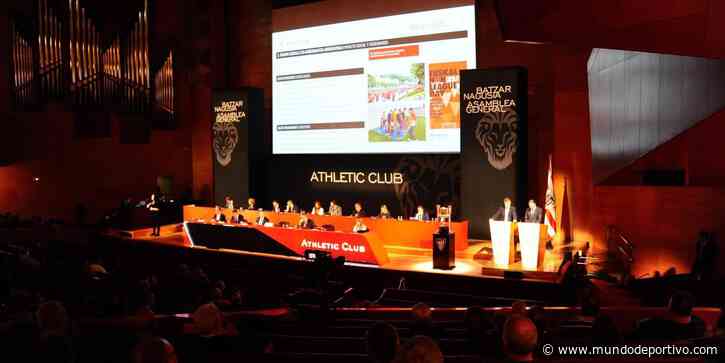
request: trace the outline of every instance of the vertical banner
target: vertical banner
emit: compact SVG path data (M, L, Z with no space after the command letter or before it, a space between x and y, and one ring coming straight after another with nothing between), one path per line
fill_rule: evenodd
M239 90L214 90L212 96L212 150L214 181L214 204L224 206L224 197L229 196L234 200L236 205L241 205L242 200L246 201L249 193L249 178L248 137L249 121L248 90L243 89Z
M517 199L526 197L527 150L527 74L525 69L520 67L506 67L489 69L461 70L461 115L462 203L462 216L469 220L469 235L474 238L491 239L488 220L502 204L505 197L511 198L517 211L523 211L527 201Z

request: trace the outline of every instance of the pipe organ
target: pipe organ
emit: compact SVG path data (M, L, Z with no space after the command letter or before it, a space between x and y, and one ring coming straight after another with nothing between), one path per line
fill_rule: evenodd
M138 12L138 17L131 30L126 40L126 45L124 55L124 68L126 86L125 94L126 102L131 110L141 112L147 110L150 102L150 92L148 32L148 2L144 0L144 6L142 10Z
M48 6L48 0L38 0L38 4L37 8L38 12L38 62L39 90L42 96L49 96L58 97L62 96L64 87L63 72L62 26L60 21L54 10Z
M169 51L169 54L160 70L156 74L154 78L155 102L161 109L173 115L174 111L174 86L173 63L173 53Z
M103 37L89 11L83 5L81 0L35 0L31 20L20 15L11 21L10 40L11 90L16 108L25 108L54 100L61 100L79 110L119 109L125 112L143 113L152 110L152 104L157 104L168 113L173 114L174 104L173 73L173 59L170 51L161 69L152 77L150 70L149 19L149 9L148 0L144 0L142 8L136 11L128 21L129 26L113 36Z
M100 74L100 35L90 18L86 14L86 10L79 5L79 0L69 0L69 20L70 24L69 43L71 83L70 88L74 103L81 106L88 105L100 105L102 101Z
M11 47L12 75L11 79L14 98L14 104L19 107L32 103L34 95L33 88L34 73L33 66L33 48L30 42L26 40L17 28L15 23L11 23Z
M104 52L102 57L103 67L103 82L104 96L107 101L119 100L123 95L123 88L121 68L121 55L120 38L116 37L112 42L108 48Z

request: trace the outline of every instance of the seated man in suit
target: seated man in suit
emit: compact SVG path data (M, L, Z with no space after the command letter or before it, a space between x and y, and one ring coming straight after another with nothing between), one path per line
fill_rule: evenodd
M257 209L256 208L256 200L253 198L248 198L248 204L246 209L251 210Z
M265 224L270 222L268 218L265 215L264 211L261 209L259 209L258 212L258 216L254 223L257 225L265 225Z
M391 213L390 213L388 208L387 205L383 204L380 208L380 212L378 216L378 218L387 219L392 217Z
M244 215L240 213L241 212L237 210L233 210L233 213L231 217L229 222L232 224L247 224L247 222L244 217Z
M537 223L541 224L543 220L543 210L539 207L538 207L533 199L531 199L528 204L529 206L525 213L524 222L533 223Z
M308 215L305 211L301 211L300 214L300 218L298 222L297 227L301 229L313 229L316 227L314 221L310 219Z
M500 207L497 212L490 218L497 221L516 222L517 220L517 216L515 208L513 206L510 198L506 197L504 200L504 206Z
M292 200L288 200L286 203L286 206L284 212L287 213L297 213L297 208Z
M342 208L338 205L337 204L335 200L332 200L330 203L329 210L329 214L332 216L341 216L342 214Z
M282 210L281 209L279 203L275 200L273 200L272 203L272 211L278 213Z
M356 233L364 233L369 231L368 227L362 222L362 219L358 218L356 218L356 222L353 228L353 232Z
M366 217L366 214L364 210L363 209L361 202L356 202L354 205L354 210L352 214L353 217L358 217L358 218L362 217Z
M222 222L226 222L226 218L224 214L219 206L215 206L215 212L213 218L214 221L224 223Z
M418 205L416 213L412 219L414 220L421 221L426 221L430 220L430 216L429 215L422 205Z

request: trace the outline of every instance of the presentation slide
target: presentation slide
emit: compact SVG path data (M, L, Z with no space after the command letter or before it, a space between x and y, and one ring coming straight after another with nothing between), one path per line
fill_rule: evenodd
M471 5L297 29L273 33L273 154L355 154L378 153L460 153L460 69L476 68L475 7Z

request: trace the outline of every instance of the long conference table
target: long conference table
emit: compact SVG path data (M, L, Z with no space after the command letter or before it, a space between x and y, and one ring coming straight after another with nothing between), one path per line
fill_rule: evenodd
M348 261L379 265L384 265L389 261L386 247L399 247L432 248L432 235L438 231L438 223L395 219L362 218L363 222L371 231L366 233L352 233L356 218L344 216L310 216L317 226L328 225L334 226L334 230L309 230L286 227L280 227L281 222L285 222L291 226L296 226L300 216L295 213L281 213L265 211L265 215L273 226L266 226L231 224L213 222L214 208L186 205L183 210L185 231L193 244L214 248L220 248L294 256L302 256L306 250L323 250L331 253L333 257L344 256ZM451 229L456 235L456 250L464 250L468 245L468 221L452 222ZM248 221L255 221L259 211L243 211L244 218ZM232 210L222 209L227 219L230 220Z

